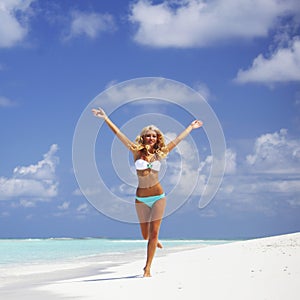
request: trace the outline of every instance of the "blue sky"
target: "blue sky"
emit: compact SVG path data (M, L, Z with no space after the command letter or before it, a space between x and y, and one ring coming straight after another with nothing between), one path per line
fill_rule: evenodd
M154 1L82 1L0 0L0 118L1 122L0 173L0 237L99 236L140 238L138 225L117 221L97 211L81 193L75 177L72 162L72 143L76 125L83 112L100 93L116 84L142 77L162 77L187 85L202 95L217 116L224 131L227 164L222 184L213 200L203 210L198 207L200 193L196 191L180 208L164 219L161 231L162 238L226 238L263 236L299 231L300 227L300 84L300 3L295 0L278 1L274 0ZM148 114L145 121L154 122L170 137L192 121L192 116L174 104L150 103L139 105L125 104L129 93L116 103L121 107L110 116L133 139L141 128L133 125L143 123L138 114ZM182 192L187 188L192 175L198 173L203 188L207 182L212 159L207 136L201 128L192 134L167 161L169 176L164 177L164 186L171 189L176 179L174 175L179 162L190 171L181 173ZM134 200L134 189L116 176L111 164L111 147L115 138L104 125L99 131L95 151L96 161L107 186L116 194ZM195 141L199 158L197 165L191 160L195 152L192 147ZM162 114L177 126L170 126L157 114ZM182 98L180 104L183 108L190 100ZM111 103L104 101L100 103L105 110ZM97 119L91 119L91 126L98 126ZM199 115L206 122L205 126L209 125L210 119ZM180 191L173 199L181 197ZM169 206L173 200L168 198Z

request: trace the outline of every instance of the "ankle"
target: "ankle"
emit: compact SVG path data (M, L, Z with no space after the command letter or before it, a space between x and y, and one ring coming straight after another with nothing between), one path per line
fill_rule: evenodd
M143 277L151 277L150 267L146 267L142 270L144 270L144 273Z

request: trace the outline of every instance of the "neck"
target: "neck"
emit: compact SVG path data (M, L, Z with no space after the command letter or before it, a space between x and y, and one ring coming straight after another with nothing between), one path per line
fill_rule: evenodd
M145 146L144 151L148 154L154 154L155 152L155 151L154 147L151 147L147 149Z

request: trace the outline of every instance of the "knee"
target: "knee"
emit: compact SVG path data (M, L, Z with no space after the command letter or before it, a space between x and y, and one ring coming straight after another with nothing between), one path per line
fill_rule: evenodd
M142 233L142 236L144 240L148 240L149 238L148 232L146 235L146 233Z
M141 234L142 232L142 236L144 240L148 240L149 238L149 228L143 228Z
M158 239L158 237L159 231L156 229L152 229L154 230L151 230L149 238L150 239L155 240L153 239Z

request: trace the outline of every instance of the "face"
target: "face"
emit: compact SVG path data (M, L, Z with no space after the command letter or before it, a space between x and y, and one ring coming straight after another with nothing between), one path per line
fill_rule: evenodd
M152 130L148 130L148 132L147 130L143 137L144 139L144 144L147 145L151 146L152 147L156 144L157 140L157 134L156 132Z

